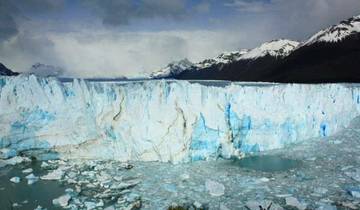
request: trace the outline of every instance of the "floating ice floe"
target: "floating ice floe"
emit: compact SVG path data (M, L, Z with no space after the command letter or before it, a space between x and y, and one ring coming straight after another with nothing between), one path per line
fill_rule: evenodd
M11 204L13 205L11 206L16 208L21 206L21 205L15 202L16 203Z
M337 210L336 206L333 206L329 204L320 204L318 208L315 210ZM350 209L352 209L351 207Z
M28 185L30 185L38 181L39 179L39 177L38 177L31 173L32 174L30 174L25 177L27 180Z
M41 168L45 168L49 167L49 164L44 161L41 163Z
M180 178L184 181L190 178L190 175L185 173L186 174L182 174L181 173Z
M261 182L269 182L271 180L269 178L263 177L258 180Z
M96 208L96 203L87 201L85 202L84 203L84 204L87 210L91 210Z
M285 199L287 207L288 206L295 207L300 210L305 210L307 205L303 203L300 203L297 198L291 197L286 197Z
M43 206L38 205L34 210L46 210L48 209L41 207Z
M29 158L25 157L16 156L14 157L13 157L9 159L4 160L0 159L0 168L4 167L8 165L14 165L24 162L32 161Z
M218 182L214 181L208 179L207 181L206 179L205 185L206 189L209 193L210 195L215 196L220 196L224 195L225 191L225 189L224 185Z
M71 198L71 196L67 194L63 195L55 199L53 199L52 203L57 206L65 207L68 206L69 202Z
M9 180L14 183L19 183L20 182L20 178L18 177L13 177Z
M50 172L46 175L40 177L40 179L45 180L60 180L64 174L64 171L60 168L57 169Z
M347 192L352 196L356 198L360 198L360 188L358 187L351 187L347 189Z
M360 170L358 169L355 170L357 171L349 171L345 172L345 176L346 175L350 177L354 180L358 182L360 182Z
M254 200L251 200L247 202L245 206L246 206L247 209L252 210L266 209L267 210L283 210L283 208L277 204L269 200L258 201Z
M33 169L31 168L27 168L29 169L22 170L22 173L28 174L33 172Z
M225 204L221 203L220 204L219 209L222 210L230 210Z

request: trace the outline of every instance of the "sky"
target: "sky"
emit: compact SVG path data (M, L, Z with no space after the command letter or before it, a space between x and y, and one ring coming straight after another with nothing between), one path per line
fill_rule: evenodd
M280 38L285 38L300 41L305 40L318 31L329 26L356 15L360 15L360 0L355 0L0 0L0 62L15 71L22 72L30 71L32 64L41 63L63 69L65 76L80 77L141 77L165 66L170 62L188 58L191 62L196 62L213 57L223 52L255 47L264 42Z

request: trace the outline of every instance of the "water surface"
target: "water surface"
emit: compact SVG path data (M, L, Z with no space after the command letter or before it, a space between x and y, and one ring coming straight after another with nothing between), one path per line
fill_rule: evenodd
M66 187L61 185L58 181L50 181L40 180L31 185L27 185L27 180L25 176L29 175L22 173L22 170L31 167L35 176L43 175L47 173L45 170L41 169L39 162L33 162L26 165L21 164L0 169L0 209L19 209L30 210L34 209L39 205L48 209L60 209L62 208L57 208L52 204L52 200L64 194ZM15 176L20 177L21 179L20 183L14 183L10 182L10 179ZM13 202L21 205L21 206L13 208L12 207Z
M285 158L278 156L265 155L261 156L252 156L237 160L234 160L233 164L239 165L241 167L255 170L259 171L270 172L284 171L299 167L301 165L301 161Z

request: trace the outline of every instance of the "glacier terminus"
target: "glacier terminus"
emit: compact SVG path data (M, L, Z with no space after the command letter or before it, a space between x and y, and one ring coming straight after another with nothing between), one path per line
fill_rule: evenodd
M360 114L360 86L356 84L320 84L316 85L259 83L208 83L168 80L120 81L106 82L75 79L69 82L62 82L57 79L22 75L15 77L0 77L0 122L1 126L0 139L0 148L12 157L21 154L41 155L43 159L59 158L66 159L107 159L123 161L155 161L176 163L223 158L240 157L244 155L282 148L286 148L294 144L315 138L333 135L349 125L352 120Z

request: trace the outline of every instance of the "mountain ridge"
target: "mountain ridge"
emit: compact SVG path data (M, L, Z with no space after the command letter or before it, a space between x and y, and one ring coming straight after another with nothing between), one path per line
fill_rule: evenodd
M331 26L315 34L303 42L298 42L285 39L279 39L264 43L258 47L248 51L230 62L220 64L215 62L201 66L203 68L195 68L183 69L170 77L166 78L193 80L219 80L240 81L263 82L305 83L347 82L360 82L360 72L356 69L360 69L360 28L360 15L340 22L339 24Z
M256 59L270 55L276 57L285 57L295 49L300 43L295 41L284 39L278 39L263 43L261 46L249 50L247 49L242 49L238 51L229 52L225 52L213 58L203 60L197 63L192 63L186 58L179 61L172 62L165 67L157 71L153 72L150 76L150 78L168 78L175 77L180 74L184 71L190 70L197 71L205 70L209 68L217 66L220 70L224 65L242 60L249 60Z

